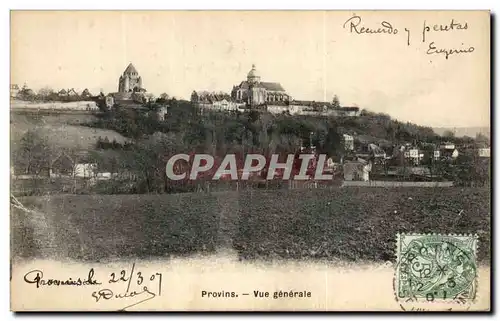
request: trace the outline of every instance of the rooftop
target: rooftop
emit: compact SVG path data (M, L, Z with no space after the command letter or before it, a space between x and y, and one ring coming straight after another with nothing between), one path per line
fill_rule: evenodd
M127 67L124 72L124 74L127 74L138 73L135 67L131 62Z

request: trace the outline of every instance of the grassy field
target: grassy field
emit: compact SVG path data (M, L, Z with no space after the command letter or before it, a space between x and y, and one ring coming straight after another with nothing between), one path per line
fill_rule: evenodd
M58 150L62 148L90 150L94 149L99 136L103 138L108 137L109 141L115 140L120 143L124 143L127 139L115 131L103 129L86 127L81 125L95 120L95 116L78 114L65 113L44 114L36 115L11 112L10 137L11 143L14 149L28 130L36 131L40 135L48 139L49 147L54 150Z
M65 195L45 197L25 197L19 199L31 212L15 209L11 211L12 252L18 257L30 258L37 257L44 258L101 261L121 257L152 258L213 252L222 247L229 247L237 251L241 259L310 259L385 261L394 260L395 238L397 232L440 233L477 233L480 239L478 257L482 261L490 261L490 190L451 188L403 188L399 189L365 188L345 188L332 190L313 190L220 192L209 194L117 195Z
M311 190L264 193L245 195L240 201L240 215L239 234L234 245L242 257L249 258L270 258L275 257L329 259L380 261L395 260L394 251L396 247L396 233L435 233L478 234L480 243L478 256L480 260L489 260L490 240L490 190L450 188L345 188L332 191L322 190Z

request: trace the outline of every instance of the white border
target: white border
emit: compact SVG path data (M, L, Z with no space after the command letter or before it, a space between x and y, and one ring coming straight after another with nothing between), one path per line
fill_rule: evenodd
M172 9L176 10L187 9L236 9L240 10L249 9L296 9L308 10L331 9L343 10L354 9L389 9L409 10L413 9L428 10L444 9L465 10L490 9L494 13L499 11L499 0L449 1L426 0L412 1L387 1L379 0L375 2L367 0L352 0L339 3L314 0L300 1L295 0L281 1L260 0L244 1L228 1L218 0L202 1L186 0L165 4L159 1L146 0L134 1L125 0L119 1L90 0L84 1L55 1L51 0L41 1L22 1L4 0L1 5L2 9L1 13L2 55L2 63L4 71L10 70L9 56L10 52L9 30L10 18L9 9L42 9L46 10L55 9L85 9L89 10L108 9L120 9L124 10L143 9ZM1 320L12 320L15 316L10 312L10 298L8 276L9 278L9 198L7 197L9 189L9 177L8 170L9 160L7 151L1 159L0 175L2 211L0 226L4 228L2 235L2 253L3 259L0 266L3 278L1 299L2 305ZM1 101L5 103L0 110L4 124L0 128L2 132L0 136L3 149L9 151L9 127L6 123L9 118L9 95L7 91L10 81L9 72L3 72L1 79L0 93ZM333 317L342 319L347 318L360 317L357 315L334 315ZM53 315L36 316L38 320L53 320ZM118 317L122 320L134 317L125 315L113 316L106 317L113 319ZM70 320L70 315L56 316L60 320ZM494 151L498 150L498 137L495 137ZM24 316L23 320L35 320L35 316ZM96 319L104 319L107 315L92 316ZM427 315L426 318L433 319L440 315ZM500 123L498 113L495 117L495 123ZM498 42L498 31L495 31L495 42ZM191 316L183 315L182 318L192 318L200 315ZM173 315L163 316L170 319L178 317ZM494 92L498 92L498 83L495 84ZM498 218L496 218L496 229L498 235ZM267 317L258 314L258 318ZM305 314L299 318L308 318ZM491 249L497 248L495 243ZM500 192L496 189L495 196ZM495 166L499 163L495 159ZM368 315L362 315L361 317L368 317ZM399 318L404 317L398 314Z
M313 10L328 9L343 10L360 9L413 10L417 9L424 10L440 9L457 10L469 10L488 9L492 8L494 1L490 0L461 1L454 1L451 6L449 2L441 1L378 1L374 3L368 0L354 0L343 2L330 2L318 0L298 1L300 0L289 0L285 2L279 1L260 0L244 1L224 1L218 0L206 1L200 0L196 1L190 0L186 0L173 3L162 3L152 0L131 1L127 0L121 1L104 1L100 0L78 1L74 1L70 2L49 0L41 2L23 0L25 1L6 1L12 3L8 8L17 9L101 9L111 9L115 10L120 9L136 10L140 9L144 10L149 9L171 9L175 10L190 9L196 9L201 10L205 9L217 10L215 9L228 10L232 9L245 10L253 9L258 10L280 9L297 10Z

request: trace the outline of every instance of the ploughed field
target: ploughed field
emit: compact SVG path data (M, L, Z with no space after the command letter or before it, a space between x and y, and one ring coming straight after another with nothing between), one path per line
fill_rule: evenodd
M130 258L162 258L204 253L208 254L226 248L234 249L241 259L321 259L347 261L395 261L396 233L436 233L477 234L479 238L478 259L483 262L490 261L490 190L465 188L353 188L329 190L314 189L302 190L224 192L208 194L116 195L55 195L44 197L23 197L18 199L28 211L11 208L11 224L12 256L16 258L45 258L62 260L99 261Z

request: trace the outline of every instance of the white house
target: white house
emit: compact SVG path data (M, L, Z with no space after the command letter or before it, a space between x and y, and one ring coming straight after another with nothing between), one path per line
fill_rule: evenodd
M86 178L90 178L95 177L97 169L97 164L93 163L77 163L74 168L74 175L75 177Z
M350 151L354 150L354 137L350 135L344 134L343 133L344 145L345 149Z
M267 105L267 111L274 114L280 114L285 113L290 111L289 106L285 105Z
M159 108L157 112L158 118L159 120L163 121L167 120L168 112L168 106L163 106Z
M450 142L446 142L441 144L440 149L453 150L455 149L455 144Z
M340 116L353 117L358 117L360 114L360 108L358 107L342 107L338 109L338 113Z
M490 148L479 148L478 151L478 156L481 157L490 158Z

